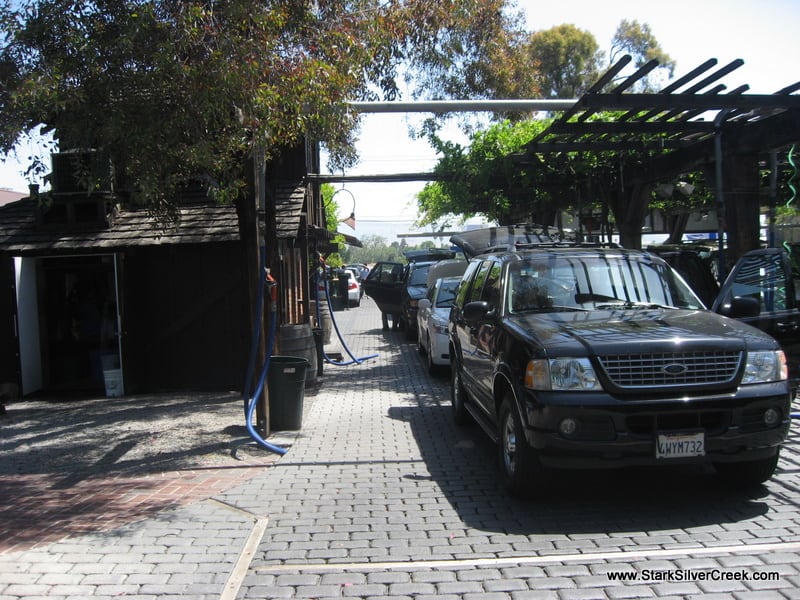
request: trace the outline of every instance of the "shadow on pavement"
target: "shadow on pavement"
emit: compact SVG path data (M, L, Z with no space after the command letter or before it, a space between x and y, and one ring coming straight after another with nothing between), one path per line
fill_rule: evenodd
M526 501L509 496L500 483L497 464L497 448L475 423L462 428L453 424L449 402L436 399L416 399L416 405L390 408L389 417L409 423L431 478L468 527L512 534L581 534L680 530L749 520L770 510L766 498L770 492L763 486L753 492L732 491L720 484L709 469L696 467L680 468L563 471L558 474L550 491L542 499Z

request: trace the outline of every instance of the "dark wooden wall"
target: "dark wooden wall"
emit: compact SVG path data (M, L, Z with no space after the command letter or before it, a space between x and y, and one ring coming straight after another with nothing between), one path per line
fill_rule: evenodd
M203 390L207 391L241 390L245 372L250 340L249 309L242 245L233 243L139 247L126 252L121 272L123 337L123 353L126 393Z

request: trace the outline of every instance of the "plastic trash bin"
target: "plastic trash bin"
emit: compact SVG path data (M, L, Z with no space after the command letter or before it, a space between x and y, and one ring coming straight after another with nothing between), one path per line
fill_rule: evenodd
M310 363L306 358L286 356L271 356L269 365L267 380L269 396L270 430L299 430L302 426L302 421L306 373Z

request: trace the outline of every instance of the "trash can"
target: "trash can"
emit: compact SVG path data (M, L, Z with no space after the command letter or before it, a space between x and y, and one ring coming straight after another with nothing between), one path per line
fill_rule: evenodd
M272 356L270 360L267 379L269 402L270 429L278 431L283 430L301 430L302 421L306 373L310 363L306 358L286 356Z

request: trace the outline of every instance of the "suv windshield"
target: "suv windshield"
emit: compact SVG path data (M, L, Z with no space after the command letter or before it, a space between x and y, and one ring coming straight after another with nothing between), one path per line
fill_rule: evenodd
M556 256L552 255L529 257L517 263L511 263L506 294L509 313L542 310L575 310L665 307L691 309L703 309L703 305L687 285L666 266L656 262L638 260L632 257L607 255L589 256Z
M436 308L446 308L450 307L455 299L457 289L460 283L460 279L450 278L442 281L436 300Z
M415 268L411 271L408 282L408 286L418 286L427 287L427 278L431 265L423 265Z

